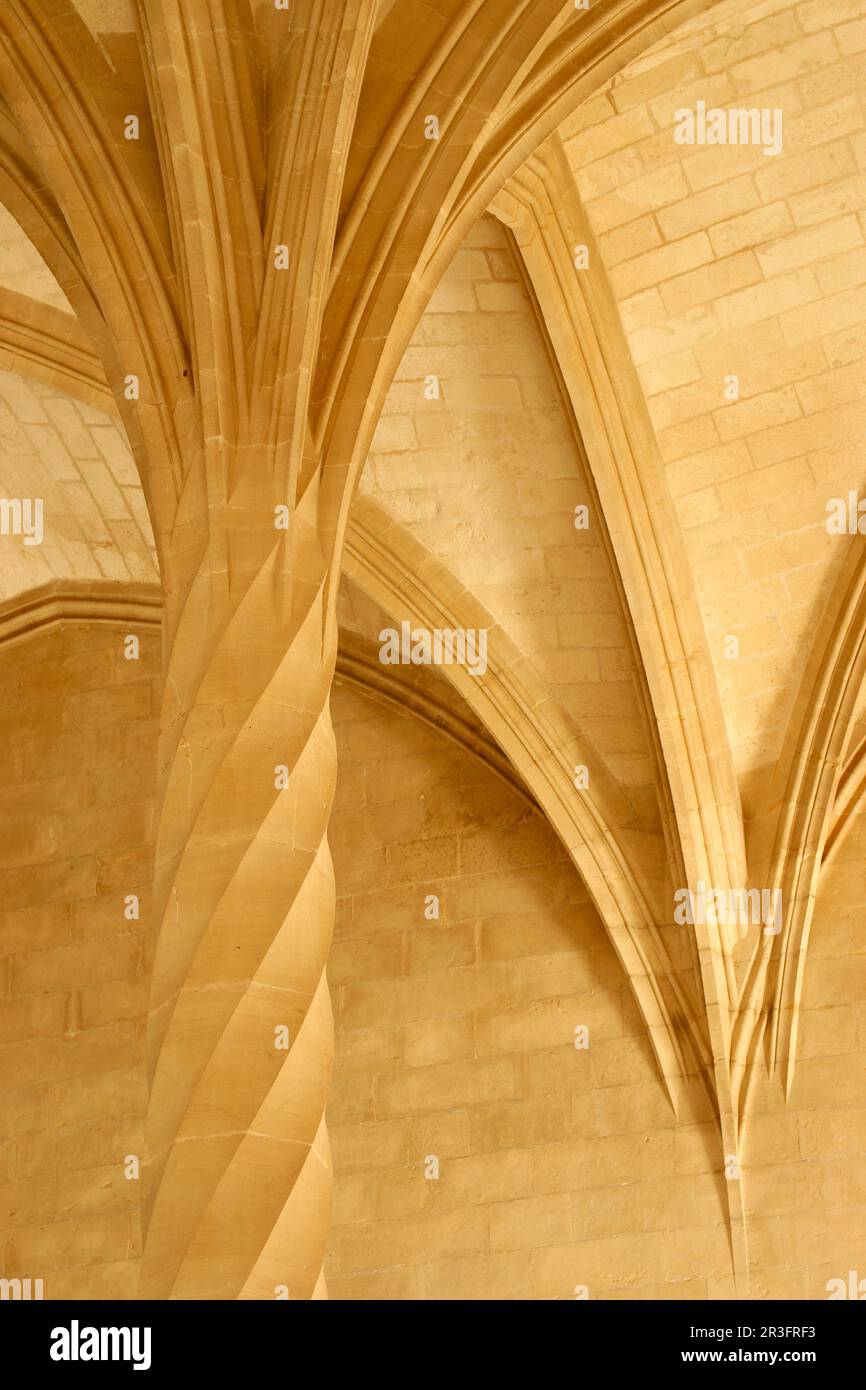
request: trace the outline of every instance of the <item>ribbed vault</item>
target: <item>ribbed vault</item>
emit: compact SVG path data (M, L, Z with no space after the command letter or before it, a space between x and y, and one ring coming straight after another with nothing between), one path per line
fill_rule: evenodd
M829 544L822 501L860 484L862 327L830 317L824 334L797 315L862 272L861 187L844 179L863 123L844 93L835 105L809 60L790 72L796 167L824 138L839 166L836 257L813 266L811 237L832 218L793 184L793 214L759 160L721 167L717 150L683 155L670 139L672 107L695 82L759 94L761 49L740 38L736 4L628 0L578 13L560 0L422 4L401 0L311 0L286 15L269 4L80 1L57 17L47 0L11 0L0 20L0 492L44 499L45 545L2 551L0 597L10 630L113 602L151 605L161 576L168 666L160 763L162 810L156 886L158 946L151 1017L151 1172L144 1287L160 1296L260 1297L287 1263L294 1296L319 1297L330 1163L322 1114L330 1064L324 977L333 886L325 835L335 767L327 703L333 673L415 713L474 752L549 818L582 876L627 973L671 1104L696 1074L713 1098L722 1155L739 1154L753 1075L764 1067L793 1085L807 940L822 867L856 816L863 792L864 569L853 544ZM490 629L490 669L481 677L387 678L374 664L379 625L400 621ZM787 906L778 936L673 927L673 890L702 878L718 888L781 883ZM257 1063L248 1094L238 1061L274 1000L291 1010L296 1046ZM231 922L255 883L277 881L275 847L292 858L289 879L258 899L242 961L231 958ZM245 780L249 766L270 769L279 748L302 789L287 803ZM261 1181L262 1198L243 1243L212 1272L245 1189ZM734 1268L746 1278L748 1236L740 1184L727 1184ZM716 216L711 198L730 178L754 224ZM791 5L762 5L758 31L789 37ZM214 732L215 694L229 671L237 682L226 723ZM747 612L742 663L727 662L722 644ZM747 382L740 404L718 400L714 374ZM843 413L825 449L825 396ZM273 508L286 505L292 525L275 535ZM304 83L319 97L299 111L293 93ZM123 140L128 113L140 114L140 138ZM733 559L724 517L734 516L740 545ZM780 322L759 307L787 293ZM789 426L806 420L802 449Z

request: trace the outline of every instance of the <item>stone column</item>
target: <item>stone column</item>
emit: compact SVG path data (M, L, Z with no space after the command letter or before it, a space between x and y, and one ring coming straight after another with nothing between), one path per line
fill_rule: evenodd
M313 487L290 516L278 514L266 480L251 469L230 506L209 506L207 539L186 591L171 596L160 754L163 794L156 855L156 946L148 1037L151 1088L147 1132L149 1175L141 1298L239 1298L312 1297L319 1281L330 1214L331 1173L323 1116L333 1056L332 1018L324 972L333 925L334 883L326 832L334 792L336 760L328 703L335 658L335 624L324 621L325 561L318 540Z

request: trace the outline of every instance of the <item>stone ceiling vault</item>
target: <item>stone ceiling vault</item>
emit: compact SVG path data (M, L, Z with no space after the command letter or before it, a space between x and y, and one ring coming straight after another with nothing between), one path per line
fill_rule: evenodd
M302 4L291 21L310 43L284 46L273 6L228 7L247 22L214 29L177 0L134 6L87 0L53 25L43 0L15 0L0 18L0 490L45 498L45 546L2 553L0 602L62 584L153 585L162 574L169 663L159 887L162 916L221 836L216 794L266 741L274 708L291 711L301 767L332 777L325 713L339 620L356 645L342 672L358 678L383 618L476 618L492 632L491 672L474 686L458 672L451 732L533 796L573 856L628 973L671 1101L696 1070L713 1095L725 1152L737 1152L751 1069L766 1063L792 1083L803 967L821 865L857 812L863 778L864 567L851 546L829 543L823 500L858 484L864 438L865 124L861 41L840 53L813 8L781 0L743 5L624 0L579 15L561 3L328 0L329 30ZM209 1087L238 1081L230 1042L256 989L271 988L266 950L245 964L241 1006L219 1001L199 1057L175 1094L172 1074L195 981L221 968L227 928L220 914L289 829L252 794L229 838L232 877L178 938L161 938L151 1023L156 1162L148 1268L154 1287L195 1287L195 1242L221 1239L229 1197L256 1159L245 1139L236 1173L217 1162L183 1240L173 1229L173 1204L185 1183L181 1137L207 1110ZM791 151L772 168L758 151L681 150L669 137L674 106L707 86L724 98L786 104ZM671 923L671 887L703 877L723 886L781 880L789 906L781 936L739 941L712 927L685 937ZM320 806L286 922L305 893L325 902L329 888ZM257 470L293 509L293 529L282 551L258 515ZM324 933L296 987L323 1031ZM213 694L229 670L237 684L225 726L212 733ZM324 1182L326 1144L317 1115L305 1142L320 1165L305 1181ZM736 1266L746 1269L742 1206L729 1191ZM247 1294L266 1274L240 1257L227 1279ZM267 607L292 567L308 576L292 602ZM325 94L299 118L291 94L301 79ZM441 686L411 693L419 711L445 708ZM250 1091L273 1121L271 1081L263 1072ZM591 767L591 793L575 801L574 767ZM208 752L191 772L185 749L197 730ZM128 110L143 114L140 141L122 140ZM424 146L424 119L435 106L441 136ZM214 109L186 100L206 76ZM726 375L743 382L737 402L719 396ZM273 623L272 645L263 659L250 644ZM314 1090L322 1078L305 1053L297 1064ZM575 280L576 245L591 253L585 279ZM293 249L284 277L272 272L283 241ZM590 532L574 531L577 505L589 506ZM724 655L731 633L742 643L738 661Z

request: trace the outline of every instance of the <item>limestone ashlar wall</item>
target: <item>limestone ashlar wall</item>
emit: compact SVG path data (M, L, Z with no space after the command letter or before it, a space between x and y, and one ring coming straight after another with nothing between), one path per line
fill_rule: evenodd
M123 1176L126 1155L142 1155L142 1119L145 1099L144 1018L147 1004L149 907L156 736L156 677L159 667L159 638L152 632L140 632L140 660L124 659L123 628L75 623L43 630L0 650L0 866L0 1273L7 1278L43 1278L45 1299L134 1297L138 1271L140 1182ZM140 898L139 920L124 915L127 895Z
M826 534L826 501L862 487L866 434L866 0L763 0L760 5L724 0L682 28L662 48L629 66L564 124L561 133L618 305L631 353L642 383L693 566L746 799L777 757L801 667L800 658L843 560L847 539ZM766 155L762 144L676 144L677 110L696 110L699 101L709 108L781 112L782 150ZM727 636L738 637L739 657L729 660Z
M628 983L578 876L542 819L482 764L412 720L339 687L332 702L341 760L337 805L330 832L338 885L337 930L328 968L336 1015L336 1068L328 1115L336 1178L336 1214L327 1267L329 1294L336 1299L572 1299L581 1285L591 1298L713 1297L729 1295L731 1268L718 1142L706 1102L692 1094L678 1123L668 1105ZM424 917L429 895L439 898L439 920ZM587 1027L589 1048L575 1048L577 1027Z
M361 483L479 598L533 663L621 783L632 790L649 820L655 817L651 752L641 715L634 660L588 474L527 289L505 231L493 216L484 216L453 259L419 323L387 396ZM577 507L586 507L586 529L575 530Z
M541 821L484 766L415 722L338 687L333 703L341 763L332 835L338 885L337 933L328 970L338 1031L335 1081L328 1112L336 1175L336 1219L329 1246L328 1293L335 1299L573 1299L582 1285L591 1299L735 1298L725 1217L721 1148L706 1102L692 1089L677 1120L665 1099L627 983L578 877ZM796 1074L790 1100L760 1060L744 1125L743 1176L749 1248L749 1298L824 1300L833 1281L864 1277L866 1198L862 1160L866 1051L862 929L866 819L861 816L824 870L810 941ZM574 1049L574 1026L589 1027L589 1049ZM440 919L425 919L425 899L439 897Z

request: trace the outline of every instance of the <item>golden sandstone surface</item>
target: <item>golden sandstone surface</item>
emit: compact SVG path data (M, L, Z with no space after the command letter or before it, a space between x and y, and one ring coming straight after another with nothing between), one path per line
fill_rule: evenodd
M45 1299L822 1299L866 1291L866 814L866 471L866 0L67 0L8 0L0 10L0 1280L37 1281Z

